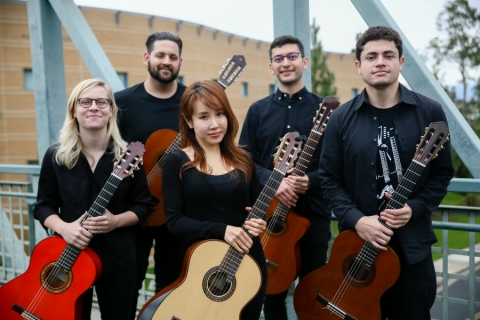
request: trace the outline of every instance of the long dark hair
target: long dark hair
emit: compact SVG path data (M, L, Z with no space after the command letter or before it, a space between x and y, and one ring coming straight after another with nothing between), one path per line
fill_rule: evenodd
M238 132L239 128L238 122L234 114L224 90L218 83L209 80L195 82L185 90L180 103L180 111L182 116L180 118L180 127L182 147L185 148L191 146L194 151L194 159L182 166L181 173L188 168L195 167L206 174L210 171L207 164L204 150L197 141L194 130L190 128L187 122L192 122L192 118L197 102L201 102L206 106L216 111L223 111L227 119L228 126L223 139L220 143L220 147L221 155L226 164L243 172L248 181L252 175L252 160L248 152L240 148L234 139ZM235 169L230 173L236 175Z

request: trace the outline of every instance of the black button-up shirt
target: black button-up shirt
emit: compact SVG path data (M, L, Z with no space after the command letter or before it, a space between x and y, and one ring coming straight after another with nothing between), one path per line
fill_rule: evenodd
M249 109L240 135L239 144L252 155L256 166L257 176L261 185L265 185L273 169L273 159L272 155L276 153L276 148L279 144L279 139L289 132L297 132L301 135L308 137L313 126L313 119L323 99L304 88L290 97L287 93L282 93L279 89L273 94L254 103ZM310 186L306 193L300 196L297 205L297 210L304 215L304 210L311 210L329 217L330 214L320 188L320 181L317 171L321 148L321 139L316 148L306 172L309 178Z
M57 164L54 158L56 147L55 145L47 150L42 163L39 181L37 200L34 210L34 215L44 227L44 221L50 216L55 214L60 216L62 220L69 223L75 221L89 209L113 171L113 155L109 147L96 166L93 173L87 160L82 153L77 163L72 169ZM135 262L135 243L131 226L115 229L105 234L95 234L89 245L100 257L104 272L121 269L127 267ZM144 170L137 170L133 179L129 176L123 179L115 191L106 208L113 214L119 214L131 210L138 216L140 222L144 222L153 208Z
M377 141L379 123L374 110L368 102L365 89L360 95L333 111L325 133L319 171L324 195L339 221L339 230L352 229L361 217L379 214L377 207L376 163L377 159ZM429 254L431 245L436 242L431 223L431 213L440 203L447 192L447 187L453 175L453 169L449 143L447 143L444 150L440 151L437 158L427 164L407 202L412 210L412 218L405 226L393 231L402 252L402 257L407 264L412 264L421 260ZM416 146L424 132L431 122L442 121L446 123L446 117L439 103L422 95L411 91L400 84L400 100L394 116L394 124L397 131L401 151L402 163L408 166L414 157Z

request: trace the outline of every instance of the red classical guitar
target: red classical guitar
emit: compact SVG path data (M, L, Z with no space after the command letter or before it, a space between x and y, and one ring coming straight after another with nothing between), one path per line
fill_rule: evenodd
M385 251L380 251L370 244L361 239L355 231L345 231L338 236L333 243L329 262L323 267L312 272L301 280L294 293L294 306L299 320L330 319L346 319L373 320L381 318L380 305L380 299L382 294L395 283L400 273L400 263L398 257L390 247ZM445 122L436 122L430 124L421 140L411 163L392 197L387 204L387 209L398 209L403 207L406 202L423 170L429 162L437 156L437 152L443 148L443 144L448 140L449 131ZM380 219L381 223L388 228L384 221Z
M146 172L149 188L156 205L155 210L148 216L147 223L148 226L158 226L166 223L163 209L162 196L162 176L161 171L166 155L175 150L181 149L180 135L175 131L168 129L161 129L152 133L147 140L145 146L146 150L144 158L144 168ZM230 85L234 83L244 69L246 65L245 59L243 55L234 55L232 58L227 60L227 64L224 65L217 82L225 89Z
M298 248L298 242L310 226L310 222L305 218L297 214L295 210L280 202L275 197L266 213L266 220L268 224L266 231L260 236L267 261L268 278L266 294L278 294L287 290L298 275L300 267L300 254ZM327 96L322 103L313 120L313 127L293 171L292 175L297 176L304 176L313 154L325 130L330 113L339 106L339 101L334 96Z
M216 240L207 240L194 243L186 253L181 275L175 282L155 295L144 305L137 319L142 320L180 320L216 320L239 319L241 311L244 307L256 294L260 288L262 279L261 272L256 262L250 255L239 252L224 241ZM287 171L292 167L303 141L295 141L299 134L295 132L285 134L275 158L275 166L272 173L247 218L263 218L268 207Z
M0 288L0 319L11 320L19 319L40 320L58 320L81 319L81 296L87 289L91 287L100 276L102 268L100 259L94 251L88 247L82 250L65 242L59 235L43 239L33 250L29 267L25 273L10 281ZM135 142L129 145L120 158L114 165L114 170L92 205L82 223L88 218L102 215L114 192L123 179L137 169L144 151L143 143Z

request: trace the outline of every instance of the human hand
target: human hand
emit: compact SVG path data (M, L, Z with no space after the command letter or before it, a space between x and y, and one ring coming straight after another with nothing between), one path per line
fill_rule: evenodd
M94 217L90 217L83 222L83 227L93 234L98 234L107 233L117 228L117 216L112 214L108 209L104 209L106 210L102 216Z
M379 216L375 215L376 216L366 216L359 219L355 225L355 229L361 238L366 241L370 243L375 247L380 250L387 250L386 246L390 240L393 235L393 231L382 225L378 220Z
M412 210L406 203L403 208L397 209L386 209L380 213L380 218L390 227L394 229L400 228L407 224L410 220L412 216ZM391 199L392 195L385 191L385 195L387 199Z
M226 229L224 237L225 241L238 251L238 252L243 253L248 253L249 249L252 245L253 241L248 235L242 228L228 225Z
M86 211L80 218L73 222L69 223L62 223L58 231L58 232L67 243L76 247L82 250L86 248L94 235L80 225L81 222L84 218L87 213Z

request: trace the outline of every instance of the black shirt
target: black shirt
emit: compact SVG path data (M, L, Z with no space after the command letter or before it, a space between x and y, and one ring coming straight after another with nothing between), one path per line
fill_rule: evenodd
M177 89L175 93L172 97L165 99L157 98L151 95L145 90L143 82L131 87L115 93L115 99L116 103L119 108L118 119L119 128L123 139L128 142L139 141L145 144L149 136L154 132L161 129L170 129L177 132L179 131L179 106L181 98L186 88L183 84L177 83Z
M239 144L252 155L255 162L258 178L262 187L266 183L273 169L273 155L276 151L279 141L286 133L296 131L308 138L313 127L313 119L323 99L309 92L305 87L289 98L288 94L282 93L279 89L273 94L256 102L249 108L240 137ZM309 178L310 186L306 193L299 196L296 208L302 215L306 211L310 211L330 217L330 212L327 207L320 188L320 180L317 172L322 143L321 139L316 148L306 172Z
M42 163L39 181L37 200L34 210L34 216L44 226L45 219L54 214L59 215L62 220L69 223L75 221L89 209L113 171L113 155L108 147L107 152L101 157L93 173L86 157L82 153L77 163L72 169L58 165L54 158L55 151L58 146L54 145L47 150ZM100 257L105 272L121 269L135 263L135 246L131 226L114 229L107 234L95 234L89 245ZM137 170L134 177L123 178L106 208L113 214L119 214L129 210L134 212L142 223L153 209L144 170Z
M339 221L339 230L353 229L360 217L378 214L376 169L379 125L378 116L368 102L365 89L360 95L333 111L328 123L328 128L325 132L319 170L324 195ZM453 169L449 143L438 154L438 158L431 161L423 171L407 202L412 210L412 218L405 226L393 231L401 242L402 256L409 265L425 258L430 252L430 247L436 240L431 224L431 213L440 203L447 192L447 187L453 175ZM401 160L406 166L410 165L420 138L431 122L442 121L447 123L445 115L439 103L422 95L411 91L399 84L400 100L393 119L401 152Z

